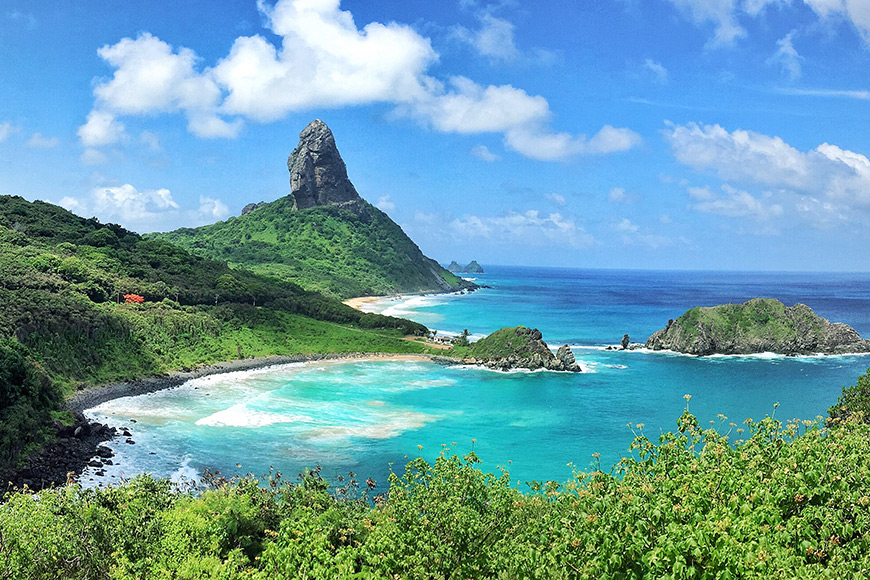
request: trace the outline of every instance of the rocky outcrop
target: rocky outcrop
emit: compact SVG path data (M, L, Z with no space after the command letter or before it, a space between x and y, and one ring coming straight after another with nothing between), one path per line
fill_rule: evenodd
M250 203L244 206L241 211L241 215L245 215L258 208L266 204L267 203L262 201L257 203Z
M815 354L841 354L870 352L870 341L865 340L853 329L844 323L832 323L816 314L807 305L799 304L788 307L778 300L757 298L744 303L692 308L676 320L669 320L665 328L654 333L646 342L646 347L655 350L667 350L696 355L725 354L747 354L769 352L790 355Z
M447 266L447 270L454 273L459 273L463 271L463 269L461 265L454 260L455 261L451 261L449 265Z
M58 421L47 427L55 431L56 437L44 446L41 451L25 458L17 469L0 470L0 480L4 490L28 488L37 491L45 488L61 486L78 478L86 467L94 467L98 476L103 465L111 465L113 452L108 448L99 444L118 435L118 430L99 423L91 423L80 413L74 413L74 424L64 425Z
M555 355L543 340L541 332L537 329L520 326L503 328L472 344L462 362L469 364L479 364L493 369L506 371L521 368L534 370L541 369L559 371L582 372L581 367L577 364L573 353L567 345L560 346Z
M304 209L318 206L333 205L348 208L358 213L365 209L365 205L348 177L346 166L338 151L333 134L323 121L315 119L300 134L299 143L289 156L287 166L290 173L291 192L294 199L294 209Z

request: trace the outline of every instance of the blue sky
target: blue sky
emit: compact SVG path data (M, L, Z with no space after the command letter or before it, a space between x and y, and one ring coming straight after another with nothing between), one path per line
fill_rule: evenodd
M0 10L0 192L58 203L77 213L144 232L207 224L239 213L245 204L289 194L286 159L307 122L320 117L332 128L354 184L364 198L385 210L429 255L441 261L613 268L866 271L870 266L870 3L865 0L751 0L439 1L237 0L230 2L187 0L159 4L138 0L47 1L2 0Z

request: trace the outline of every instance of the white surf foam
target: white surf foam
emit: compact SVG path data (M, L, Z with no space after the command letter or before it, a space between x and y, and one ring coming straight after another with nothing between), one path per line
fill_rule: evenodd
M288 415L255 410L248 408L246 403L240 403L200 419L194 423L198 426L225 427L236 427L255 428L284 423L309 422L314 420L308 415Z

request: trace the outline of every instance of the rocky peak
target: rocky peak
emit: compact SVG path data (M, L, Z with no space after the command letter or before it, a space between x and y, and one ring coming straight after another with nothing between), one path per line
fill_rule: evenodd
M363 206L362 201L348 177L346 166L339 153L332 132L323 121L315 119L300 134L299 144L289 156L287 165L290 173L291 192L294 198L294 209L306 209L311 207L328 205L349 206Z

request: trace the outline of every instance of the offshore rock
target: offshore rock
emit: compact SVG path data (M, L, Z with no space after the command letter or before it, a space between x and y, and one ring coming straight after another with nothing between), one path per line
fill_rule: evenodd
M533 370L544 369L556 371L583 372L581 368L576 362L573 353L567 345L560 347L555 355L543 340L542 333L537 329L521 326L503 328L470 345L468 355L462 360L467 364L480 364L492 369L506 371L520 368Z
M348 177L346 166L339 153L332 132L323 121L315 119L300 134L299 143L289 156L287 166L290 173L291 192L294 199L294 209L305 209L318 206L332 205L344 207L358 212L364 208L364 204Z
M757 298L741 304L729 304L710 307L698 307L691 309L675 320L669 320L665 328L654 333L646 342L646 347L653 350L667 350L696 355L727 354L747 354L769 352L788 355L870 353L870 341L864 339L853 329L844 323L832 323L813 312L811 308L803 304L786 307L780 300Z

